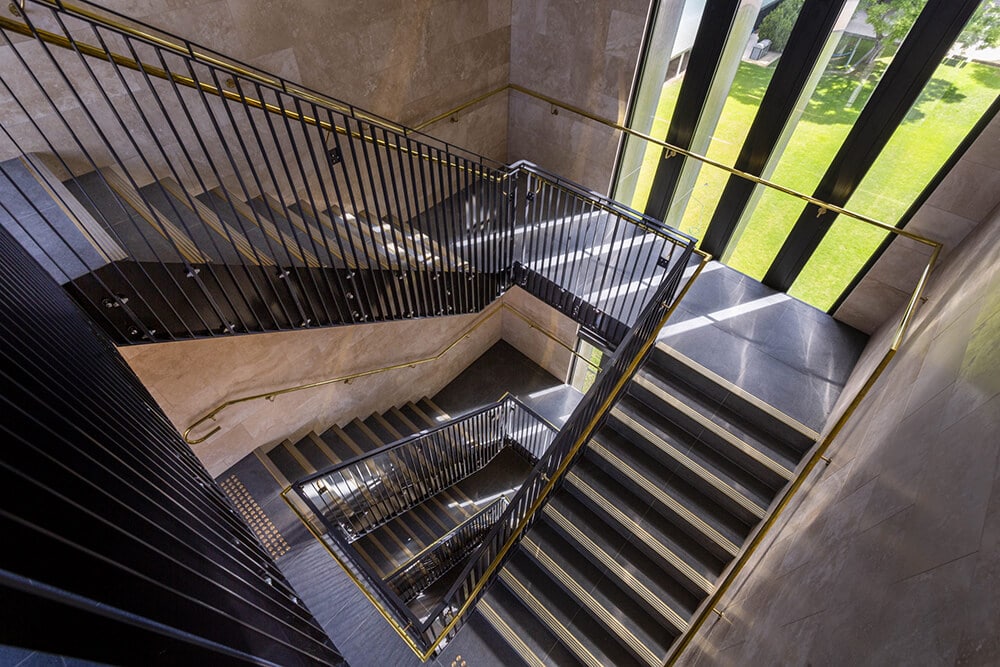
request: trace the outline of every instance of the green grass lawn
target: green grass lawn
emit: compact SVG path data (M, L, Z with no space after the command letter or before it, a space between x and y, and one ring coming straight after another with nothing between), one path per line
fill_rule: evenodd
M942 64L845 208L894 225L955 149L1000 92L1000 68L971 63L962 68ZM857 118L874 85L868 84L852 107L844 106L857 81L848 75L832 71L824 75L798 123L771 179L781 185L811 194ZM794 296L823 309L829 308L884 238L884 233L872 227L843 217L837 221L791 289ZM769 189L762 194L728 263L734 268L760 280L804 207L800 200ZM709 147L707 156L729 165L734 164L774 69L742 62ZM704 164L679 227L699 238L704 233L729 174ZM652 131L653 136L665 136L680 86L679 80L665 84ZM661 151L651 146L646 153L633 206L642 210Z

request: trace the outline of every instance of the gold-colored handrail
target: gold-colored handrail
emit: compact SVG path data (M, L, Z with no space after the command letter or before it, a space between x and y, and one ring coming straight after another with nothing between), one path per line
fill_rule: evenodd
M748 172L734 168L716 160L669 143L633 129L615 121L590 112L578 106L570 104L520 85L512 83L476 97L471 100L421 123L415 126L422 129L451 116L492 96L510 90L515 91L545 102L553 106L570 112L667 150L666 159L679 155L694 159L748 181L783 193L819 207L821 215L828 211L851 218L889 232L932 247L941 246L938 242L867 216L816 198L812 196Z
M539 332L569 352L572 356L585 363L600 374L600 367L548 331L544 326L505 301L501 301L497 306L489 308L479 319L437 353L431 356L314 382L287 387L228 400L218 405L186 428L183 433L184 440L190 445L200 444L220 431L222 426L216 426L200 438L191 439L191 432L199 426L209 420L215 421L219 414L228 408L242 403L264 399L272 400L277 396L344 382L389 371L415 367L438 360L471 335L500 311L505 310L509 311Z

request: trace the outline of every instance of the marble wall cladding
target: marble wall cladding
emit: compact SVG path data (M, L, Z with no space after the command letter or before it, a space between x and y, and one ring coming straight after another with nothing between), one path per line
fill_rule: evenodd
M996 115L907 224L906 230L943 243L941 258L945 259L976 226L989 219L1000 204L1000 117ZM926 264L929 248L899 236L834 313L837 319L867 333L875 331L903 304L907 302Z
M177 342L119 348L121 353L180 432L223 401L436 356L467 332L471 334L437 360L363 377L351 381L233 406L191 434L195 439L217 425L223 430L193 449L212 474L221 473L255 448L339 424L437 393L492 345L502 338L558 378L566 378L572 358L564 346L575 347L577 324L519 288L513 288L483 313L470 315ZM510 305L563 343L559 344L503 306Z
M624 118L633 79L649 2L641 0L603 0L588 2L577 0L513 0L510 82L582 108L594 114L621 122ZM521 94L511 93L509 153L510 160L527 159L600 192L607 192L618 143L617 133L601 125L564 111L554 116L549 105Z
M574 357L570 351L576 348L579 326L576 322L533 296L519 287L514 287L504 294L503 301L517 312L506 309L503 314L503 339L552 375L565 383L568 379ZM544 327L556 340L545 335L517 313L523 314L535 323Z
M952 251L934 276L904 345L827 452L832 463L817 468L719 605L722 617L712 616L679 663L688 665L803 664L1000 664L1000 605L996 594L1000 581L1000 344L1000 211L995 211ZM843 394L841 410L885 354L894 333L896 314L872 338Z
M434 357L480 322L470 335L436 361L362 377L351 381L279 396L272 401L260 400L233 406L191 435L192 439L218 425L222 432L192 448L213 475L219 474L259 446L301 437L317 428L324 430L332 423L344 423L437 392L501 338L503 318L498 304L479 314L224 338L206 339L120 348L121 353L180 432L219 403L239 397Z
M506 85L509 79L511 0L351 0L344 2L269 0L222 0L191 2L184 0L106 0L99 4L258 68L268 71L404 124L414 125L487 91ZM507 105L491 104L477 110L477 117L462 130L466 144L490 150L492 159L506 161ZM10 46L0 48L4 80L17 87L33 85ZM53 112L39 93L27 98L29 114L58 139L58 120L45 118ZM79 105L55 74L42 82L53 95L57 106L75 114ZM16 40L16 46L32 64L48 59L33 42ZM24 124L28 151L42 151L45 143ZM69 22L69 29L82 40L97 44L94 32ZM38 7L31 14L44 26L53 21ZM94 155L98 164L107 164L111 158L98 149ZM0 143L0 157L6 157L14 148L7 142ZM125 163L142 152L123 148ZM125 45L109 36L109 45L127 53ZM84 95L98 95L97 87L87 88ZM99 114L109 115L112 108L101 108Z

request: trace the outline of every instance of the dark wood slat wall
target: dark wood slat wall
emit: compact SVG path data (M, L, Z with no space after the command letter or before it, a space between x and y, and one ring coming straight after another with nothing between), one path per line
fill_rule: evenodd
M0 643L118 663L280 664L285 665L338 664L343 661L251 532L106 337L96 330L70 298L4 230L0 230L0 363L4 441L0 450L0 526L6 547L0 551L0 590L6 602L0 612Z

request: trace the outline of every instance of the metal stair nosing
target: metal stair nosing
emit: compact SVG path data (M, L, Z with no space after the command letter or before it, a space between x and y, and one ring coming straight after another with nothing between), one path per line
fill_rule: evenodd
M759 520L764 518L766 509L730 485L721 478L682 452L676 447L624 412L617 406L611 410L611 415L625 426L664 453L680 465Z
M633 535L637 537L649 548L656 553L674 569L678 574L689 582L704 594L710 594L714 589L713 583L694 569L682 558L652 535L635 521L627 516L619 509L609 502L600 494L575 473L571 472L567 475L567 481L598 506L623 528Z
M545 505L543 511L549 519L593 557L610 573L614 575L618 580L651 607L657 610L661 617L680 633L686 631L688 624L684 618L667 604L629 571L621 566L614 557L594 542L583 532L549 503Z
M486 599L481 599L476 607L485 620L508 644L529 667L546 667L545 663L540 659L536 655L518 635L506 622L500 614L490 605Z
M391 264L387 261L385 248L381 247L373 229L370 237L366 243L359 225L350 225L346 218L340 217L340 224L329 215L322 211L318 210L308 200L299 200L298 204L305 212L316 220L319 224L336 233L342 242L349 243L353 254L359 254L367 259L370 269L373 261L382 269L392 269Z
M325 234L289 207L285 205L272 195L265 193L261 195L261 200L272 213L281 217L288 221L290 225L307 235L319 248L323 248L334 257L344 262L347 267L353 269L357 267L351 258L345 258L336 241L327 238Z
M275 266L276 262L263 250L255 247L242 233L225 222L209 207L200 201L188 195L180 185L173 179L168 177L160 180L160 184L170 195L187 209L192 212L211 230L228 243L234 246L238 253L242 255L255 264L263 266Z
M661 341L657 341L656 346L657 350L726 391L736 396L756 409L781 423L786 427L796 432L812 442L819 440L820 434L816 431L745 390L734 383L683 354Z
M697 410L665 391L640 373L631 380L665 404L708 431L747 458L782 478L786 482L791 480L794 476L794 471L771 458L766 454L743 440Z
M208 263L212 261L210 257L201 252L189 236L164 215L149 207L141 195L122 173L114 166L99 170L106 183L118 197L130 207L156 231L173 244L175 248L188 262L197 263Z
M660 667L662 658L658 656L647 646L623 623L611 613L548 555L541 548L531 537L527 535L522 542L522 550L533 559L545 571L551 576L600 622L604 625L617 640L651 667Z
M715 528L702 519L643 475L636 471L607 448L595 437L588 446L592 451L618 470L640 488L699 533L708 538L733 558L739 553L739 547Z
M515 597L523 603L573 654L580 661L591 667L605 667L605 665L587 649L571 631L567 628L505 567L500 573L500 578Z
M257 214L248 204L232 194L224 193L221 188L214 188L209 192L224 203L229 204L235 213L250 224L258 226L262 232L276 242L282 249L293 257L303 262L308 266L316 268L322 266L318 258L306 248L301 247L298 241L281 230L270 220L263 216Z

